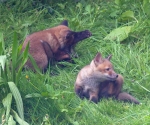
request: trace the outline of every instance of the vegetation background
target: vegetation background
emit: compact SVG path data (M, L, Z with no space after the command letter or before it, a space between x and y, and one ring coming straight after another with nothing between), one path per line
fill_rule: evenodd
M23 125L71 125L69 124L78 125L150 125L150 82L150 13L149 9L150 5L150 0L66 0L68 1L62 0L30 0L26 1L18 0L0 0L0 66L1 64L0 73L0 125L14 125L18 124ZM69 26L72 30L79 31L87 29L91 31L93 35L92 37L83 41L76 46L76 51L80 57L73 59L75 63L60 62L50 66L45 74L37 73L30 71L22 71L22 67L28 57L27 48L25 53L21 56L17 55L20 51L21 45L27 35L37 31L49 28L57 25L66 18L69 22ZM105 57L112 53L112 62L116 71L124 76L124 81L123 91L127 91L137 98L142 104L138 105L120 102L112 99L103 99L97 104L91 103L87 100L82 100L77 97L74 92L74 83L79 70L93 59L97 52L101 52L104 57ZM59 64L64 65L62 68ZM21 65L21 68L16 68Z

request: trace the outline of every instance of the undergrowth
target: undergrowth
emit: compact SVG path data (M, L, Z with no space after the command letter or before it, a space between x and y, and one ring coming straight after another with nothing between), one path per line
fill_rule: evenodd
M58 62L50 66L46 73L42 74L37 73L27 70L22 71L19 77L16 85L21 95L23 102L24 112L24 119L28 124L35 125L67 125L71 124L78 125L109 125L107 124L116 125L139 125L143 124L146 125L150 124L150 108L149 104L150 92L150 46L149 42L150 36L150 17L149 8L150 2L147 0L103 0L97 0L93 1L89 0L67 0L69 1L61 0L56 1L40 0L35 1L31 0L25 1L8 0L4 1L0 1L0 25L1 23L0 32L0 43L4 40L5 46L5 53L0 55L6 55L11 59L12 48L14 41L22 44L26 36L34 32L55 26L65 19L68 20L70 29L77 31L88 29L92 32L92 37L80 42L75 49L79 57L73 59L75 63L62 62ZM129 92L139 100L142 104L140 105L136 105L129 103L125 103L110 99L103 99L97 104L92 103L87 100L82 100L77 97L74 92L74 83L77 75L81 68L89 63L93 59L97 52L101 52L104 58L111 54L113 55L111 61L113 64L116 72L122 74L124 77L124 82L123 91ZM2 101L10 91L8 85L1 79L2 75L0 74L0 120L0 124L5 124L5 113ZM16 104L14 98L12 98L11 107L14 110L18 113ZM14 38L14 32L18 36L16 40ZM11 81L16 82L10 78L7 82ZM63 67L59 66L63 63ZM10 72L9 75L13 75ZM7 62L7 67L9 67Z

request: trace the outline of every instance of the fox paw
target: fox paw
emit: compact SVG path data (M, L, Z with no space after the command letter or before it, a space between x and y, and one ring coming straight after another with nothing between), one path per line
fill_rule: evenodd
M87 38L91 37L92 35L92 33L88 30L86 30L82 32L83 36Z

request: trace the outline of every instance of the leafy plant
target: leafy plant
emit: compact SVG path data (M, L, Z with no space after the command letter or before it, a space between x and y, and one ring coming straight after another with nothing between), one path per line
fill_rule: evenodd
M142 32L143 35L148 32L150 33L150 30L147 28L150 27L150 20L149 18L143 19L143 17L138 19L138 18L135 17L134 11L130 10L128 10L124 12L117 18L118 22L126 22L126 24L123 24L127 26L123 26L117 27L118 28L112 30L104 39L105 40L118 41L120 42L124 40L129 37L133 37L137 39L139 39L138 33L139 34L140 32L140 36ZM143 9L145 15L146 13L148 18L150 14L148 10L147 12L147 8L150 4L150 2L147 0L143 0L143 5L141 9ZM122 8L123 4L123 1L121 0L115 0L115 2L118 6L118 7Z
M127 38L128 38L130 32L131 34L131 28L133 27L129 26L124 26L126 27L121 27L117 28L112 31L110 31L112 32L108 34L104 39L105 40L107 40L116 41L114 40L118 41L122 41L126 39Z
M0 55L1 53L0 60L0 71L1 87L3 91L0 93L4 95L3 97L6 96L3 100L4 111L3 114L1 114L3 117L4 123L2 124L11 124L15 125L16 124L14 120L13 121L13 117L15 118L17 122L23 125L27 125L27 124L24 120L24 111L22 99L19 91L17 87L22 69L28 58L28 53L29 43L27 46L24 52L20 55L21 51L21 45L19 48L19 42L18 44L16 33L14 33L14 37L12 51L10 58L8 55L4 55L2 54L6 54L5 49L4 41L2 36L4 36L1 33L0 37L1 35L0 48L1 48ZM16 103L18 114L19 112L19 117L17 114L14 110L11 109L12 98L12 94L14 98ZM6 112L5 110L6 108ZM11 82L12 81L14 82Z

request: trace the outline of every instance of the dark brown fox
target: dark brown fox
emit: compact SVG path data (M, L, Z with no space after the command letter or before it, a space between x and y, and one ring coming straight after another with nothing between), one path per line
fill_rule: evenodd
M23 49L21 50L24 50L27 45L28 41L29 43L29 53L31 54L39 68L43 71L46 67L47 68L49 60L54 59L52 60L58 61L71 59L71 54L73 53L73 49L76 44L80 41L90 37L92 35L90 31L88 30L77 32L71 31L68 27L68 23L65 19L61 24L55 27L41 31L33 33L33 34L27 36L23 44ZM25 66L26 67L33 69L34 69L30 61L31 60L28 60Z
M123 79L122 75L118 74L114 71L112 63L110 62L111 56L111 55L107 58L103 59L100 53L98 53L95 58L94 58L90 64L81 69L77 76L77 78L75 84L75 91L77 95L81 98L85 98L84 97L96 103L102 98L114 97L115 98L118 100L120 100L132 102L136 104L139 104L139 100L138 102L134 97L129 94L125 92L121 92L122 87L123 83Z

